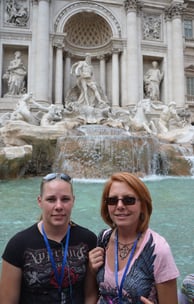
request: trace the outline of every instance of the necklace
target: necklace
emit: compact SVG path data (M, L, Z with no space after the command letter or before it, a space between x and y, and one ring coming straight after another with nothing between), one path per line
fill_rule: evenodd
M123 244L119 242L118 243L118 249L120 258L123 260L128 256L130 251L131 251L135 241L134 241L132 242L131 242L127 244Z

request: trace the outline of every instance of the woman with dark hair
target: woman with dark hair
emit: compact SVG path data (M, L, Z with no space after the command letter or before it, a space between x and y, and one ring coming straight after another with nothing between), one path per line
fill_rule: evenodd
M165 239L153 230L149 228L149 222L152 211L152 200L148 189L144 183L136 176L127 172L114 173L106 183L102 194L101 207L101 215L106 224L111 228L101 231L98 237L98 247L90 251L89 255L91 270L96 273L97 282L99 293L98 304L111 303L127 304L131 303L136 304L142 303L167 304L177 304L177 291L176 278L180 275L176 266L169 246Z
M2 255L2 269L0 283L0 304L7 304L96 304L96 295L91 293L93 283L95 287L95 279L88 266L88 255L90 250L95 248L97 239L95 234L91 231L71 221L71 215L75 200L71 178L67 175L63 173L51 173L43 177L40 187L40 193L38 197L38 204L42 211L40 220L28 228L16 234L8 243Z

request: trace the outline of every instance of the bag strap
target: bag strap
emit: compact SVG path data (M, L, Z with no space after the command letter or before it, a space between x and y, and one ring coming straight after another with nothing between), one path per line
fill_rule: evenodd
M101 247L105 249L106 248L109 241L110 237L112 233L112 229L110 228L108 229L103 229L99 234L97 240L97 246Z

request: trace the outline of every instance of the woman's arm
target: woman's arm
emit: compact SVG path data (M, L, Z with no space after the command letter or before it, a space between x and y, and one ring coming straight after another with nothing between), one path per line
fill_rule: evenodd
M141 295L141 299L142 303L147 304L154 304L154 303L150 301L146 298L142 296Z
M97 303L98 295L98 288L96 280L96 273L98 270L100 266L102 266L104 259L104 249L100 247L96 247L89 252L89 260L87 272L85 282L85 304L95 304Z
M178 304L177 287L176 279L172 279L174 280L170 280L163 283L160 283L156 285L158 294L159 302L159 304Z
M101 267L103 265L104 261L104 257L105 253L103 248L99 247L97 247L93 249L89 252L89 266L92 272L96 273L98 271L99 267Z
M98 293L96 278L95 274L93 273L89 267L88 267L85 280L85 304L95 304L97 303Z
M3 304L17 304L19 303L21 284L22 274L22 270L19 268L14 266L3 260L2 265L1 277L0 282L0 303Z

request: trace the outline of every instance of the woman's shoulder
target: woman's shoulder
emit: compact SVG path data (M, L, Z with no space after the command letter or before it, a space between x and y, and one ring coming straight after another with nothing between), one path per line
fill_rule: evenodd
M30 237L30 235L34 235L36 231L37 232L38 231L37 224L37 223L34 224L16 233L11 239L23 239L25 237Z
M149 228L148 228L145 234L145 242L151 242L153 246L154 244L155 250L156 251L158 252L169 253L170 250L171 251L169 244L165 238L165 237L161 235L157 232Z
M85 227L79 225L73 222L71 224L70 244L73 246L74 245L80 244L82 243L87 245L89 249L90 250L96 247L97 237L95 233L89 229Z
M153 230L150 228L148 228L146 232L149 237L151 234L155 243L167 243L167 242L164 236L163 236L157 232Z
M161 235L155 231L151 230L153 229L148 229L146 232L145 236L146 240L145 241L145 245L143 249L143 253L147 254L148 252L151 253L154 260L154 270L156 282L159 283L167 281L178 277L179 276L179 272L177 267L170 247L166 239Z
M7 244L6 243L5 249L1 257L10 263L16 266L21 265L21 260L23 256L25 249L33 246L37 243L36 240L40 238L40 233L38 233L37 223L23 230L16 233L15 235L11 237Z
M76 231L84 232L88 234L95 234L92 230L87 227L80 225L75 222L71 221L70 226L72 227L70 228Z
M86 227L79 225L74 222L71 222L71 228L72 234L73 232L75 234L81 238L85 238L94 239L96 240L97 238L96 234L90 229Z

